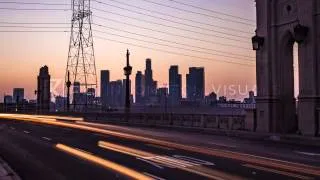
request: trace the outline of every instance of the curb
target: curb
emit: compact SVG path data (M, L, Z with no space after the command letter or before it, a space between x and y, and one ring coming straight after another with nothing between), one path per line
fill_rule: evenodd
M17 174L17 173L13 171L11 167L0 157L0 180L21 180L21 179Z

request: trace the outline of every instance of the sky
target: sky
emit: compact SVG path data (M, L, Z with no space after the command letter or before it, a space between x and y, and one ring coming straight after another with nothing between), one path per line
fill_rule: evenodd
M183 78L183 95L185 95L185 78L189 67L205 67L206 94L214 91L220 96L224 95L230 98L241 99L247 96L247 92L255 89L256 74L255 69L255 53L251 47L251 39L255 30L255 4L253 0L176 0L185 3L212 11L209 11L179 4L169 0L97 0L106 4L91 1L94 24L106 26L119 30L108 29L96 25L92 25L94 40L95 57L98 79L100 79L100 70L110 70L112 80L124 79L123 69L125 65L126 49L130 50L130 60L134 70L131 79L134 85L134 77L137 71L145 71L145 58L151 58L154 77L158 82L159 87L165 87L168 83L168 72L170 65L178 65ZM35 10L8 10L0 9L0 99L2 100L4 94L12 94L13 87L20 87L25 88L26 99L34 99L38 73L41 66L47 65L51 74L53 95L60 95L62 92L67 61L70 33L71 9L70 5L54 6L18 4L0 4L1 8L52 8L69 9L64 11L60 10L43 11ZM22 0L18 2L33 2L71 4L66 0ZM7 27L4 22L27 23L21 26L46 27L52 27L47 29L39 28ZM68 32L47 32L43 33L37 32L13 32L11 31L30 30L64 31ZM151 1L186 10L183 11L150 3ZM132 44L177 53L173 54L135 46ZM149 38L126 33L121 31L127 31L153 37ZM137 26L154 29L154 31L138 28ZM125 42L131 45L114 42L109 40ZM144 40L149 42L140 42L131 38ZM148 14L149 16L143 15L132 11ZM162 46L155 43L166 44L170 46ZM196 57L183 56L178 54L185 54ZM149 11L145 11L136 7L148 9ZM172 20L179 23L170 22L164 19ZM52 23L47 25L33 23ZM164 42L156 39L162 39L170 42ZM133 5L127 7L124 3ZM163 14L178 17L174 18ZM118 36L126 36L130 39ZM132 90L134 94L134 87L133 85ZM151 11L163 13L159 14ZM176 42L181 44L170 43ZM191 11L196 13L186 12Z

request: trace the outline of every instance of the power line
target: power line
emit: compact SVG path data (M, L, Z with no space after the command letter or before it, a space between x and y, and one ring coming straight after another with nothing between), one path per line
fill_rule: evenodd
M71 25L71 23L59 23L49 22L50 23L43 22L12 22L0 21L0 24L26 24L30 25L28 24L37 25L55 25L62 24L60 25L64 24L67 25ZM87 23L82 23L85 24ZM69 26L68 28L70 28Z
M63 32L65 33L70 31L44 31L40 30L42 31L34 30L0 30L0 32L5 33L32 33L47 32L51 32L49 33L54 32Z
M47 8L46 9L40 8L0 8L0 10L5 10L20 11L47 11L45 10L54 11L68 11L71 9L58 9L52 8L54 9L50 8L51 9Z
M231 56L220 54L210 53L208 52L195 50L187 48L180 47L164 44L150 41L138 39L137 38L133 38L126 36L124 36L107 32L104 31L94 30L96 32L102 33L114 36L116 36L124 38L133 40L142 42L155 44L157 45L164 46L172 48L181 49L181 50L190 51L198 53L209 54L211 55L224 57L229 58L236 59L240 60L253 62L255 60L251 60L237 57L233 56ZM240 55L236 55L239 56L247 57L249 56ZM220 52L223 53L229 53L227 52ZM252 58L254 57L250 57L248 58Z
M0 2L0 4L18 4L33 5L47 5L58 6L62 6L69 5L71 4L67 4L57 3L59 4L55 3L47 3L31 2L26 2L10 1L4 1Z
M139 36L144 37L145 37L157 40L164 42L167 42L179 45L196 48L199 49L211 51L216 51L215 49L205 48L206 47L195 46L191 44L186 44L174 41L172 41L156 37L138 33L125 30L108 26L103 25L94 23L91 24L107 29L113 30L118 32L122 32ZM64 24L68 24L70 25L72 23L54 23L32 22L25 23L23 22L8 22L0 21L0 24L22 24L34 24L39 25L37 24L44 25L51 25ZM231 44L226 44L222 43L214 42L209 41L209 43L216 44L223 46L230 47L247 50L251 50L251 49L240 46L236 46ZM119 22L119 23L121 22L117 21L115 22Z
M185 46L198 48L199 49L213 51L215 52L228 54L234 56L227 56L229 55L216 54L208 52L196 50L188 48L179 47L166 44L163 44L155 42L147 41L130 37L111 33L108 32L95 30L96 31L101 33L105 33L111 35L139 41L156 44L163 46L171 47L173 48L177 48L185 50L190 51L201 53L209 54L219 56L230 58L235 58L244 60L249 61L248 59L238 58L240 57L233 57L236 56L238 56L248 58L253 58L255 57L229 52L221 51L213 49L209 49L180 43L175 42L171 41L165 41L166 42L172 43ZM63 28L67 29L69 27L64 27L40 26L42 27L36 26L27 26L23 25L16 26L18 25L13 26L11 25L9 26L5 25L0 25L0 27L20 28ZM136 35L143 36L141 37L146 37L158 40L160 40L157 38L152 37L144 36L140 34L134 33ZM94 25L105 28L106 26L101 25L97 24L92 24ZM5 24L19 24L17 23L11 23L5 22ZM121 29L109 28L111 29L119 31ZM162 38L161 41L164 41ZM47 24L49 23L45 23L43 24ZM58 23L54 23L52 24L56 24ZM123 32L127 32L129 31L125 31ZM1 21L0 24L2 23ZM26 23L29 24L31 23Z
M93 23L93 25L95 25L106 29L110 29L119 32L124 32L130 34L137 35L137 36L149 38L157 40L164 42L167 42L175 44L184 46L191 47L199 49L212 51L216 51L215 49L205 48L206 47L195 46L191 44L187 44L181 43L174 41L167 40L160 38L152 36L150 36L133 32L128 31L120 29L107 26ZM249 49L242 47L234 46L236 47L232 46L231 47L242 49L249 50ZM223 44L221 45L230 47L229 45Z
M157 29L149 28L137 25L124 22L104 17L96 16L98 15L93 15L93 17L94 17L117 23L124 25L129 25L127 26L135 27L141 29L148 30L154 32L162 33L162 34L174 36L197 41L202 42L213 44L215 44L227 46L240 48L244 48L242 46L238 46L231 44L227 44L211 41L203 39L195 38L190 36L186 36L179 34L172 33L167 31L162 31ZM222 36L221 38L223 38Z
M199 34L212 37L216 37L221 38L221 37L227 39L235 41L241 41L241 40L228 37L215 35L211 34L203 33L199 31L196 31L187 29L169 25L155 22L142 19L129 16L109 11L96 8L91 8L102 12L103 12L120 16L127 18L128 18L151 24L159 25L164 27L168 27L171 28L188 32ZM248 39L248 37L244 36L237 35L226 33L219 31L211 30L211 31L222 34L239 38L244 39ZM152 17L154 18L163 19L158 17L152 16L142 13L137 13L139 14ZM170 22L174 22L169 20L168 20ZM177 23L180 24L182 23Z
M108 0L114 2L131 7L133 7L142 10L166 16L168 17L177 19L191 22L210 26L222 29L234 31L240 33L252 34L251 32L239 30L240 29L236 29L225 27L219 26L211 24L203 23L198 21L192 20L186 18L182 18L168 14L157 11L150 10L145 8L141 8L141 7L122 2L115 0ZM220 33L224 34L229 35L231 34L228 34L223 32L210 29L198 26L188 24L175 21L171 19L163 18L151 15L128 9L117 6L103 2L95 0L93 1L104 5L113 7L131 12L137 13L143 15L155 18L174 23L191 27L209 31ZM233 36L235 35L231 35L232 37Z
M180 55L182 56L194 58L210 61L212 61L224 63L236 64L239 65L251 67L255 67L255 65L253 64L247 64L235 62L233 61L219 60L208 58L201 57L197 56L190 55L182 53L172 52L174 51L169 51L161 49L147 47L142 45L135 44L122 41L110 39L102 37L97 36L93 36L96 38L105 40L115 42L122 44L124 44L129 45L146 49L157 51L163 52L176 55Z
M153 37L151 36L143 35L135 33L132 34L136 35L149 38L162 41L165 42L167 42L180 45L184 46L197 48L199 49L212 51L220 53L225 53L230 55L239 56L247 58L253 58L255 57L239 54L234 53L230 52L222 51L219 50L206 48L195 46L182 43L177 43L179 42L165 40L158 38ZM110 28L106 26L93 23L93 25L94 25L105 28L114 30L118 31L127 32L125 33L130 33L132 32L124 31L123 31L119 29ZM104 31L104 33L108 33L106 32ZM111 32L110 34L112 34ZM128 38L130 38L129 36ZM202 50L201 52L203 52Z
M66 29L70 27L49 27L45 26L47 27L41 26L6 26L0 25L0 28L55 28L53 29L58 28L62 28Z
M221 39L225 39L237 42L248 43L249 41L242 40L238 39L231 38L223 36L216 35L210 34L205 34L198 32L190 30L183 30L186 31L198 34L200 34L212 37L220 38ZM138 19L139 18L134 18L129 16L117 14L118 13L112 13L110 14L114 14L128 18L135 19L140 21L144 21L149 23L161 25L166 27L170 27L171 26L166 25L152 22ZM107 19L109 18L105 18L100 16L92 15L95 17L102 19ZM121 22L121 24L128 24L130 23ZM147 29L151 30L151 28L144 28L142 29ZM134 26L138 27L137 25L132 25L131 23L131 26ZM151 31L158 31L160 30L156 30L154 29ZM108 11L102 10L100 10L106 12ZM176 28L174 29L179 29L181 28ZM139 26L140 29L142 27L140 26ZM112 20L108 19L111 21L114 21ZM171 28L173 28L175 27L172 27L172 25ZM94 7L93 9L95 9ZM248 37L247 39L249 39Z
M255 24L249 23L239 21L231 20L233 19L228 19L224 18L211 15L198 12L193 11L180 8L173 6L168 5L156 2L149 0L140 0L143 1L154 4L165 7L181 11L190 13L204 16L213 18L218 19L223 21L227 21L239 24L241 24L249 26L255 26Z
M190 4L189 4L175 0L170 0L171 2L175 2L175 3L191 7L202 10L213 13L218 14L225 15L223 16L228 16L233 18L237 18L243 20L252 22L256 22L254 20L241 17L233 15L232 15L225 13L217 11L216 11L209 9L204 8Z

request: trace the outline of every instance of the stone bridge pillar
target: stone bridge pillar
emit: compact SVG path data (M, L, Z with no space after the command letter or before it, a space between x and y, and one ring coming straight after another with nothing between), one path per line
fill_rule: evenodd
M263 132L282 133L294 133L299 130L303 135L317 135L319 125L317 108L319 108L320 86L320 0L256 0L257 16L257 24L256 35L253 39L253 44L257 54L256 64L257 84L257 131ZM293 46L296 41L298 43L299 73L299 88L298 105L294 97L294 87Z

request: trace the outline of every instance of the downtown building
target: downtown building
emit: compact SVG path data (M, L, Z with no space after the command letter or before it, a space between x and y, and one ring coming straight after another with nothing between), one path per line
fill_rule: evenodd
M189 70L189 74L186 75L186 80L187 100L190 101L200 103L202 103L204 99L205 95L205 75L204 68L202 67L190 67Z
M101 100L102 108L104 109L108 107L110 103L110 95L111 97L110 90L110 71L108 70L101 70L100 83Z
M149 59L146 59L145 79L145 84L144 99L144 103L147 104L153 104L156 98L157 85L157 81L154 81L153 78L153 73L151 65L151 59L147 58Z
M110 83L109 90L111 95L108 102L110 107L115 108L123 107L124 103L123 98L123 84L122 80L118 80L116 81L111 81Z
M137 71L135 79L135 103L141 105L144 103L145 86L145 77L142 73L141 71Z
M38 80L37 91L37 106L39 111L44 111L48 112L50 109L51 98L50 89L50 78L49 71L47 66L44 66L40 68L40 71L37 80Z
M19 104L17 103L22 103L24 99L24 88L14 88L13 91L13 102Z
M179 105L182 98L182 78L181 74L179 74L178 70L178 66L176 65L172 66L171 66L169 70L169 102L171 106L174 106Z

